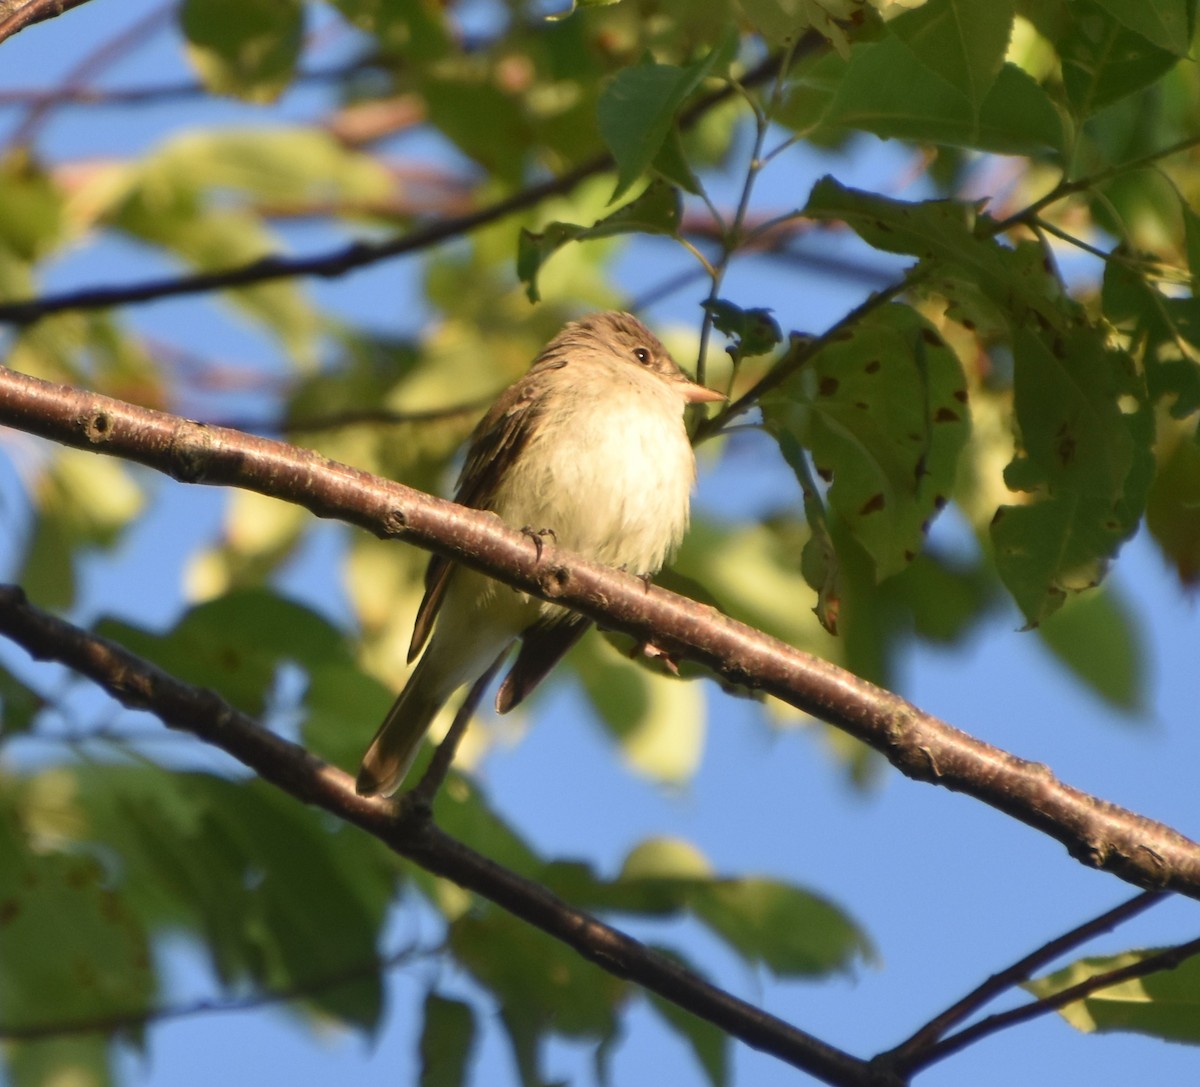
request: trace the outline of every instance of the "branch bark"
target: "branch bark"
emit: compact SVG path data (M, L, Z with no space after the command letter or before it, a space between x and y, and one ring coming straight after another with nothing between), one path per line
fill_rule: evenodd
M0 42L4 41L29 25L62 15L69 10L82 5L86 0L19 0L0 0Z
M46 382L0 367L0 422L66 445L140 462L183 482L242 487L303 506L318 516L338 518L386 538L397 538L443 554L534 595L569 606L604 624L701 664L730 682L760 690L846 731L876 749L906 776L967 794L1060 841L1080 863L1112 873L1140 887L1175 891L1200 900L1200 846L1171 828L1065 784L1044 765L1029 762L969 736L896 695L695 602L643 584L641 579L588 562L546 543L540 559L521 533L508 529L493 514L471 510L328 460L310 451L138 407L91 392Z

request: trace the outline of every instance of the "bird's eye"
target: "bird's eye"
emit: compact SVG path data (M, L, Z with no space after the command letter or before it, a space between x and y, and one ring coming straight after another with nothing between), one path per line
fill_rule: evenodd
M634 357L642 364L648 364L651 360L651 352L644 347L638 347L633 350Z

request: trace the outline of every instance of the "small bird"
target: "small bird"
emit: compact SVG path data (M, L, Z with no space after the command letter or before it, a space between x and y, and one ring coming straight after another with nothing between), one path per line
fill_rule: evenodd
M511 527L552 537L557 545L598 562L643 575L655 574L679 544L687 528L696 463L683 419L687 404L725 399L718 393L689 381L657 338L628 312L602 312L567 325L542 351L525 375L500 395L473 433L454 501L495 513ZM482 677L520 637L521 648L496 697L497 712L508 712L532 691L583 634L591 621L577 613L537 599L435 554L430 560L408 655L410 661L427 648L367 749L355 783L359 795L390 795L399 789L436 714L459 688Z

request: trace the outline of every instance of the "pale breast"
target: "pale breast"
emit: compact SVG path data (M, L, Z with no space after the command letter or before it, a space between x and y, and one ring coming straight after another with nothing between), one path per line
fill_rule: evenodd
M641 573L655 573L675 549L687 528L690 493L695 475L694 457L683 423L681 397L657 380L632 382L618 395L588 400L585 388L570 410L551 414L537 437L523 449L521 471L511 474L497 496L496 513L513 526L553 530L558 544L606 564Z

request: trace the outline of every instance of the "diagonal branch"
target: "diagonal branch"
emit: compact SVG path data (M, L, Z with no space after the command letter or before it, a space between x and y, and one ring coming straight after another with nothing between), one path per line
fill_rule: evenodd
M706 982L666 956L562 901L544 888L509 871L446 834L430 821L427 806L357 796L350 776L316 758L301 747L270 732L208 690L191 687L121 647L30 606L19 588L0 585L0 631L37 659L55 660L90 678L127 707L151 711L169 727L186 731L232 755L267 781L301 801L317 806L372 834L398 853L429 871L481 895L567 945L608 973L635 983L710 1022L732 1036L830 1084L852 1087L898 1087L899 1082L872 1072L865 1063Z
M82 5L88 0L0 0L0 43L30 25L62 15L69 10Z
M611 158L601 154L558 177L542 182L467 214L441 220L405 234L376 243L357 241L331 252L294 258L272 255L235 267L176 277L166 277L123 286L86 288L24 301L0 303L0 322L21 326L61 312L91 310L252 285L278 279L311 276L334 278L387 259L421 251L537 204L548 197L568 192L582 181L610 167Z
M505 527L494 514L468 509L337 463L306 450L134 406L90 392L42 381L0 367L0 422L70 446L140 462L183 482L242 487L303 506L318 516L338 518L386 538L396 538L442 554L536 596L563 604L601 623L700 664L727 680L774 696L853 735L881 753L906 776L965 793L1056 839L1082 864L1111 872L1140 887L1176 891L1200 900L1200 846L1169 827L1062 783L1045 765L1030 762L981 741L918 709L905 699L704 606L545 544L539 556L521 533Z

